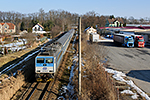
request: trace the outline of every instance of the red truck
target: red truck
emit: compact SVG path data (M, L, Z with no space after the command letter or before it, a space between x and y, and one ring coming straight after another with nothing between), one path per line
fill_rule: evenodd
M138 47L144 47L145 45L145 41L143 36L141 35L132 35L132 36L134 39L134 45Z

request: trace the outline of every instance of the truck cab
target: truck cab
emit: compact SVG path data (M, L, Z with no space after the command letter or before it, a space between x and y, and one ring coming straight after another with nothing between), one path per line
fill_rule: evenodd
M129 36L125 36L124 41L124 45L128 47L134 47L134 41L133 37Z
M135 45L135 46L140 47L144 47L145 45L145 41L143 36L141 35L132 35L132 38L133 36L135 43L134 41Z

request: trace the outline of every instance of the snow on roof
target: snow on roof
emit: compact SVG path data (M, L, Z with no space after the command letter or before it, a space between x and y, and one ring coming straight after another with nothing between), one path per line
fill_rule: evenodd
M84 30L85 31L86 31L91 27L89 27Z
M119 31L124 31L131 32L143 30L144 29L122 29Z
M91 29L95 31L97 30L92 27L89 27L85 29L84 32L88 30L89 29Z

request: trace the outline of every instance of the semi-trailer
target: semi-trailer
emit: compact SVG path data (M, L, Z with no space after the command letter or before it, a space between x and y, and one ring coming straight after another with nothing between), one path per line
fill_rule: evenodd
M134 45L138 47L144 47L145 45L145 41L143 36L141 35L131 35L134 39Z
M118 42L119 43L123 45L121 46L134 47L134 40L132 36L131 35L119 34L114 34L113 38L114 42Z
M90 33L90 38L89 36L90 41L94 42L98 42L99 38L99 34L95 33Z

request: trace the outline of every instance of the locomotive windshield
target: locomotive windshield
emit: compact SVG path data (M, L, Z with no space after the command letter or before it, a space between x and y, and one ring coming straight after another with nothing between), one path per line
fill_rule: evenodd
M44 63L44 58L37 58L37 63Z
M46 63L53 63L53 58L46 58Z

